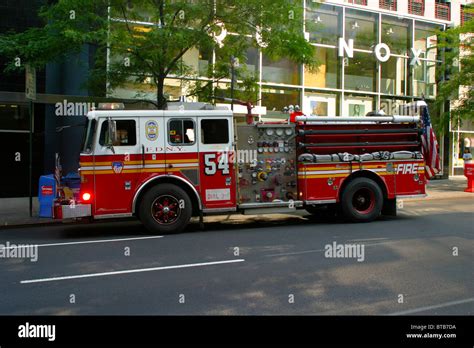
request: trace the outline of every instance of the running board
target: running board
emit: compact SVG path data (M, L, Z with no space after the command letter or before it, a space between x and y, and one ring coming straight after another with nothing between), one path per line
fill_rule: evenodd
M297 208L304 206L302 201L293 201L291 202L272 202L252 203L248 203L240 204L239 208L243 213L245 215L272 214L285 213L291 213L296 211L296 207Z

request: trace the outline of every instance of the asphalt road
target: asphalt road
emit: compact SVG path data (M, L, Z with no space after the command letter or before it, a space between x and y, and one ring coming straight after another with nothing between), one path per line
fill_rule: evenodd
M146 314L202 314L262 314L359 315L363 314L474 315L474 199L407 201L397 218L386 218L367 224L352 224L335 221L316 221L307 214L245 217L240 216L207 218L206 231L199 231L197 223L193 223L184 234L159 236L149 236L138 221L33 227L0 230L0 244L38 244L38 259L35 263L28 259L0 258L0 315L84 314ZM363 261L353 257L337 258L326 257L325 247L334 243L364 245Z

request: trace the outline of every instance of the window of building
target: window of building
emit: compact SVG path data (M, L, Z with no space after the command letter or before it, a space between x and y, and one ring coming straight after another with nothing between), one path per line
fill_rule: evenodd
M376 90L377 62L373 54L358 52L354 52L354 58L345 58L345 75L344 77L345 89L360 91L368 91L375 92Z
M192 75L207 76L211 76L212 72L213 71L209 71L209 67L212 62L213 49L204 49L192 48L185 53L183 57L183 64L180 68L182 75Z
M380 110L381 110L387 115L401 115L404 113L401 109L402 106L406 104L411 102L411 99L403 99L389 98L385 97L381 99L380 104Z
M450 14L451 16L450 9L450 3L446 1L444 1L436 0L435 5L435 18L443 20L450 21Z
M436 63L422 60L420 65L415 65L413 68L413 81L414 87L413 91L415 96L436 97Z
M415 24L415 38L414 49L421 50L424 54L424 58L431 60L436 60L437 56L437 48L436 50L437 42L437 36L436 34L437 30L443 28L437 25L416 21Z
M310 42L320 44L332 45L336 46L339 37L342 36L342 8L337 6L332 6L324 4L320 4L316 7L312 1L308 0L308 8L306 12L306 32L309 33L309 38Z
M397 11L397 0L379 0L379 7L382 9L394 11Z
M392 54L395 54L407 56L409 53L411 45L412 25L411 26L412 21L391 16L387 16L383 15L382 18L382 22L381 41L389 46Z
M316 47L315 51L315 55L320 64L315 70L311 71L305 68L304 77L304 84L306 87L321 88L340 88L341 72L341 61L337 54L337 49L335 48Z
M136 124L134 120L115 120L116 125L117 141L113 142L113 146L133 146L137 144L136 137ZM103 146L108 143L108 138L109 134L108 129L108 121L104 121L101 127L101 131L99 139L99 144Z
M285 84L291 84L296 85L300 83L300 70L299 65L293 62L286 58L275 61L271 59L263 53L262 58L262 81L269 82Z
M394 56L391 56L387 62L381 63L381 85L380 92L385 94L402 95L406 95L408 90L407 75L407 69L408 59Z
M378 42L378 15L374 13L350 9L346 9L345 30L345 39L347 43L349 39L354 39L354 48L359 49L372 50Z
M253 42L251 39L236 35L229 35L226 39L226 46L235 47L239 46L241 47L245 45L246 47L242 56L238 57L238 66L234 69L237 77L241 78L248 76L258 76L259 64L259 56L260 58L259 50L253 46ZM229 65L232 59L230 54L227 50L225 55L223 54L223 50L218 47L216 49L216 70L219 75L221 68L230 80L230 76Z
M408 12L411 14L422 16L424 15L424 0L408 0Z
M201 140L202 144L227 144L229 141L229 134L228 119L206 119L201 121Z
M310 92L306 91L304 96L303 103L303 110L302 110L305 115L318 116L339 116L339 107L340 93L330 93Z
M471 12L468 13L467 10L470 9L472 10L472 7L469 7L465 5L461 5L461 25L463 25L468 21L473 19L474 18L474 14Z
M0 104L0 130L24 131L28 131L30 127L29 124L29 113L27 105L9 104Z
M262 87L262 99L261 104L267 108L267 113L266 118L283 119L288 119L288 114L283 113L282 111L285 106L294 105L300 105L301 99L301 94L300 89L292 88L268 87Z
M344 98L344 109L343 107L344 116L364 116L368 113L375 110L375 97L363 95L353 94L346 94Z
M193 120L185 119L176 119L168 121L168 141L170 145L191 145L195 143L195 124Z

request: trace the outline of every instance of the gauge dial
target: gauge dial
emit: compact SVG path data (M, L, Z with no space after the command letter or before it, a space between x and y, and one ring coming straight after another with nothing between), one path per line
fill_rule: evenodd
M293 134L293 130L289 128L288 127L285 131L285 134L288 135L288 136Z
M274 130L270 128L266 129L266 133L269 137L270 136L274 134Z
M282 136L284 134L284 130L280 128L276 130L276 134L279 136Z

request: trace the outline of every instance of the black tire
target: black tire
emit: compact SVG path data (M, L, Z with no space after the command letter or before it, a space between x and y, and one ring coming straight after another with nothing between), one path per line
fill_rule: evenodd
M166 184L159 184L149 189L144 195L140 203L138 216L148 231L154 234L165 234L178 233L184 230L188 224L192 214L192 206L191 199L185 191L176 185L164 183Z
M353 222L369 222L374 220L379 217L383 206L384 200L382 191L379 185L374 181L368 178L357 178L349 182L349 183L344 190L341 199L341 207L345 218Z

